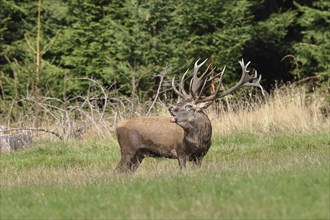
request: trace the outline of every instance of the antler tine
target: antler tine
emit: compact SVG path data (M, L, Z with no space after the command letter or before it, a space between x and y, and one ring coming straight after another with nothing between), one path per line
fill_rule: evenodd
M211 77L206 81L211 81L220 76L220 79L222 79L223 74L226 67L227 66L224 66L223 71L222 71L218 73L212 77ZM211 74L216 68L216 67L212 69Z
M203 89L204 91L205 86L208 81L206 80L205 79L202 87L203 88L201 88L197 97L196 100L199 100L202 94Z
M264 97L264 90L260 83L262 76L263 75L259 75L259 76L258 78L257 71L258 70L254 70L254 74L253 78L251 75L251 79L257 79L256 81L252 82L247 82L242 86L249 86L256 87L260 88L262 94Z
M182 92L184 96L188 96L187 92L185 91L184 86L185 77L189 70L188 68L185 73L184 73L182 77L179 85L180 91L182 91Z
M225 65L223 69L220 73L216 74L216 78L217 76L221 76L219 77L219 81L216 89L214 93L209 96L206 97L202 99L197 100L197 104L199 102L206 102L215 100L217 98L217 94L219 93L222 83L222 78L226 68L226 67ZM206 80L203 86L203 89L206 83ZM212 77L213 80L215 77ZM211 79L207 80L207 81L211 81L209 80Z
M208 59L205 59L202 63L198 64L198 61L201 59L199 59L195 62L194 67L194 76L198 77L197 76L197 74L200 67L203 66Z
M199 100L205 87L207 83L208 82L212 80L220 75L221 75L220 80L220 81L222 80L222 76L223 72L221 72L212 77L211 77L207 79L207 77L208 77L213 73L216 68L215 66L211 71L206 74L207 70L209 69L210 65L209 65L207 69L200 78L203 78L204 83L203 84L202 88L200 90L198 95L197 100Z
M208 66L206 71L203 73L201 77L198 77L198 71L200 68L200 67L204 65L208 59L206 59L202 62L199 65L198 62L200 59L199 59L195 62L194 67L193 76L190 82L189 91L192 96L192 97L196 99L196 94L199 90L201 87L204 80L210 73L208 73L208 68L209 70L210 65Z
M249 67L250 61L245 65L244 62L243 58L241 61L237 61L240 63L242 70L242 74L241 78L238 83L237 83L232 87L229 89L221 93L217 96L217 98L221 98L233 92L239 88L246 86L250 86L259 87L262 91L262 95L263 93L264 95L262 86L260 85L261 75L258 80L257 78L257 74L256 70L254 76L252 76L248 74L249 70L247 70L248 65ZM252 82L249 81L254 80L257 79L256 81Z
M172 87L175 93L182 98L185 98L185 95L183 94L178 90L177 89L175 83L175 75L172 79Z
M214 70L216 68L214 68L210 71L208 71L211 65L210 63L207 67L207 68L204 72L199 78L204 79L210 75L211 75L211 74Z
M250 71L246 69L250 63L250 60L245 66L244 64L244 60L242 59L243 60L238 62L240 63L242 70L242 75L241 80L244 79L243 82L242 86L251 86L260 87L258 88L263 89L261 85L260 84L261 78L261 74L258 78L257 70L254 69L254 75L252 76L248 74L246 74ZM257 79L256 81L252 82L249 81L254 80Z

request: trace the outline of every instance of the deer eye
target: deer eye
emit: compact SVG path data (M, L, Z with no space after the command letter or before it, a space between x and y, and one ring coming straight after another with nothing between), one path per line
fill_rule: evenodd
M186 105L185 106L185 110L192 110L193 109L193 105L189 104L188 104Z

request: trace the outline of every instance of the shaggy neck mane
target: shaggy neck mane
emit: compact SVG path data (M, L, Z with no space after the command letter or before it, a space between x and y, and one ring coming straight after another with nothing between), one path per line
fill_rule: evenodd
M185 128L184 127L185 137L185 141L192 146L198 147L201 146L205 146L205 144L209 147L211 143L212 128L211 123L209 119L204 113L200 113L200 114L197 119L191 122L189 127Z

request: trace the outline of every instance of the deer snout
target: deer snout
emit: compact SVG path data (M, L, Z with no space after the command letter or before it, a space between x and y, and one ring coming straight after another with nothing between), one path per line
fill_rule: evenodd
M168 107L168 111L170 112L171 116L170 122L171 121L173 123L175 123L177 120L175 113L176 111L177 113L178 108L176 106L172 106L172 105Z

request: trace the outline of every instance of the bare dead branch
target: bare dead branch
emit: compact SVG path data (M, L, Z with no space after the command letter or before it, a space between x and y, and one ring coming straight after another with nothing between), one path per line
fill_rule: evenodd
M33 46L32 46L29 38L31 37L26 33L24 35L25 41L26 41L28 46L33 53L36 53L36 51Z
M45 45L41 53L41 54L45 54L50 48L52 46L59 35L59 32L57 32L55 36Z
M157 91L156 95L153 101L146 114L147 117L150 113L157 100L159 96L160 92L163 82L164 78L166 74L170 69L170 67L165 67L165 69L159 74L154 77L154 78L159 77L160 79L160 80Z
M14 128L12 129L2 130L2 132L20 131L24 131L24 130L28 131L32 131L43 132L49 133L54 135L61 140L63 140L63 137L58 133L53 131L47 130L49 129L37 128Z

